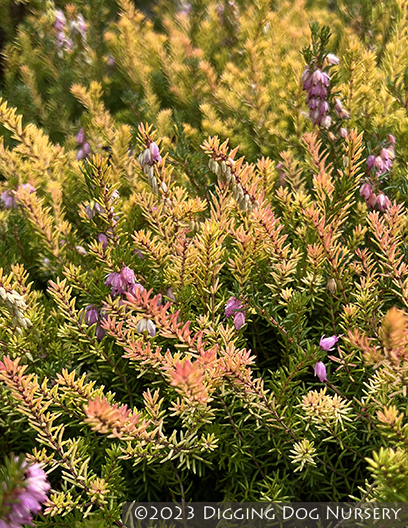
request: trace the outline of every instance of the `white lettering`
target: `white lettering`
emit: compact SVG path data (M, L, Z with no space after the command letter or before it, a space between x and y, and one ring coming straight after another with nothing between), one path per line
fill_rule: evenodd
M215 508L214 508L210 506L204 506L204 519L210 519L214 516L216 512ZM212 510L212 514L209 516L207 516L207 510Z

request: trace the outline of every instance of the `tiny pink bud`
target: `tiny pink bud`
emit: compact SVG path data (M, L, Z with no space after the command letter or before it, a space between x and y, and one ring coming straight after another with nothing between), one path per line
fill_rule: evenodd
M153 141L150 145L149 150L150 150L151 158L152 162L158 162L160 157L160 154L159 149L156 143L154 142Z
M320 382L324 382L327 381L327 375L326 368L323 362L319 361L320 362L317 362L314 368L314 376L316 376L319 378Z
M338 65L339 63L340 62L338 57L332 53L329 53L326 58L329 65Z
M90 146L88 142L85 142L83 146L83 150L85 157L89 155L91 151L91 150Z
M331 123L332 121L330 116L324 116L321 121L321 124L322 128L328 129L331 125Z
M98 235L98 241L103 244L102 245L103 249L106 249L107 245L107 236L103 233L102 233Z
M76 137L76 138L78 145L78 146L82 146L82 145L84 142L85 137L84 128L82 127L79 131Z

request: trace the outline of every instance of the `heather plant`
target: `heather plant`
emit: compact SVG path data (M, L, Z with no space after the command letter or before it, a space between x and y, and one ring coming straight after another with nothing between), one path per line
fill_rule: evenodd
M363 9L361 27L347 19L352 5L344 2L334 12L296 2L160 3L150 19L123 0L117 18L107 5L36 3L6 49L6 70L0 114L4 135L0 143L0 404L1 453L22 453L27 460L8 458L2 474L7 474L14 506L3 498L0 523L9 523L13 508L36 517L37 526L120 526L121 504L131 500L205 501L408 501L408 464L406 412L408 329L408 280L406 263L407 189L405 170L407 125L405 71L408 66L406 8L402 2L383 2L394 9L394 18L380 21L377 9ZM37 502L19 500L30 486L27 462L39 480Z

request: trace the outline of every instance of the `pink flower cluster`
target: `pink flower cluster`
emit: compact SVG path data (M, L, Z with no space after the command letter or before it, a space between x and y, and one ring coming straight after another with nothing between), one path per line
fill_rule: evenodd
M370 171L374 167L378 177L391 170L393 161L395 159L395 155L394 146L396 141L393 135L389 134L387 140L388 138L388 143L387 147L382 149L379 155L370 154L367 159L367 166Z
M368 207L373 208L376 206L378 210L383 211L387 210L391 206L391 202L389 198L385 194L381 192L377 195L373 190L371 185L369 182L365 182L360 189L360 196L364 197Z
M228 301L225 308L225 315L227 318L234 315L234 325L236 330L239 330L245 323L245 314L242 309L243 307L241 301L232 296Z
M59 48L65 51L73 51L74 47L73 43L71 38L67 37L66 30L66 18L62 10L57 10L55 13L55 27L57 30L56 40L57 38L57 44Z
M375 170L376 178L372 178L372 181L367 181L363 183L360 189L360 196L364 197L365 200L368 207L372 208L377 207L378 210L383 211L387 210L391 205L390 199L382 192L375 192L375 189L378 189L378 185L382 182L381 178L386 179L388 178L383 175L391 170L395 155L394 146L396 141L393 135L389 134L387 138L388 139L388 143L377 156L372 153L367 157L367 167L369 171Z
M24 487L19 488L11 493L11 498L10 503L6 500L4 505L10 507L4 519L0 520L0 528L19 528L25 525L32 524L32 516L40 512L43 504L47 499L47 494L50 489L50 485L47 480L47 476L38 463L28 466L24 460L21 468L26 469L24 475ZM8 496L7 483L3 483L4 490Z
M76 137L77 143L79 148L76 159L79 160L86 158L90 155L91 151L90 145L86 140L85 142L85 137L84 128L81 128Z
M161 162L162 160L158 146L155 142L151 142L149 148L145 149L145 151L139 155L138 160L144 172L147 176L148 182L150 186L157 195L158 192L158 184L156 176L154 174L154 165Z
M312 65L306 65L303 73L301 79L303 90L307 92L306 102L309 108L309 116L315 126L319 126L325 129L329 129L332 123L332 119L329 114L330 106L327 100L329 91L330 77L327 72ZM341 119L346 119L350 117L349 113L343 108L343 104L339 98L335 98L333 110L336 115ZM339 58L330 52L326 57L326 64L328 67L339 64Z
M3 192L0 196L0 200L4 205L5 209L17 208L17 201L15 196L15 192L11 190L8 190ZM17 193L21 190L28 189L31 194L37 190L30 184L26 183L21 185L17 188Z
M328 114L330 109L329 103L327 101L328 89L330 77L327 73L318 69L311 71L307 64L301 78L303 88L307 93L306 102L309 108L309 115L314 125L328 129L331 125L331 118Z
M136 287L142 290L144 290L143 286L137 283L136 282L135 275L133 271L125 265L119 273L115 272L110 273L107 277L105 281L105 285L111 288L111 295L115 297L115 296L122 295L127 292L135 295Z
M57 31L56 38L58 47L63 51L72 52L75 47L73 40L68 35L68 30L66 18L62 10L56 10L55 15L55 20L54 25ZM82 15L77 15L75 19L71 20L69 24L69 32L72 36L79 35L82 40L86 42L87 25Z

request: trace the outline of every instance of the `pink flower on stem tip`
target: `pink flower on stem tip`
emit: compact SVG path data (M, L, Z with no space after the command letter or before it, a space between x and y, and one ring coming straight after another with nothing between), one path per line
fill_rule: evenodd
M324 382L327 381L327 375L326 368L323 362L322 361L318 361L320 362L317 362L314 368L314 376L316 376L319 378L320 382Z
M234 325L236 330L240 330L240 329L245 323L245 316L244 312L240 311L238 312L236 312L234 316Z
M24 183L26 184L21 184L17 189L17 191L24 190L28 189L28 190L30 194L36 192L35 186L34 188L31 184L27 183Z
M371 195L372 190L371 186L369 182L366 182L361 186L360 191L360 196L363 196L367 201Z
M225 308L225 317L229 317L233 315L238 311L242 309L242 303L237 298L233 297L231 297L227 302Z
M373 168L375 160L375 156L372 154L370 154L367 159L367 166L370 171Z
M104 233L100 233L98 236L98 242L101 243L102 243L102 248L105 249L106 249L107 245L107 237Z
M98 322L99 315L98 312L97 308L93 305L88 305L85 310L84 319L85 323L91 326L97 322Z
M338 338L334 335L330 337L325 338L324 334L320 340L320 346L323 350L327 351L331 351L336 343L338 342Z
M329 65L338 65L339 63L340 62L338 57L332 53L329 53L326 58L327 61Z
M384 211L388 209L391 205L391 201L390 200L384 193L380 193L377 197L376 202L377 207L380 211Z

